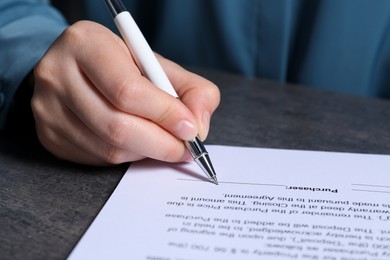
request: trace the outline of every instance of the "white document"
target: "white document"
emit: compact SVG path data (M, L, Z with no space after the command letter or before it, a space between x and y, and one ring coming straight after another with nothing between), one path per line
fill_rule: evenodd
M207 146L220 184L216 185L207 181L196 163L180 164L171 164L148 160L132 164L111 197L70 255L70 259L144 259L148 260L243 259L321 259L325 260L342 259L370 259L379 260L390 259L390 156L302 151L214 146Z

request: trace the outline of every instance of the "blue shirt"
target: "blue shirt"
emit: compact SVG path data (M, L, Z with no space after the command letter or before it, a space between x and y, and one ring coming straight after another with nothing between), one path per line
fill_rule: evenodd
M150 1L146 0L134 1L123 1L132 14L154 50L181 64L215 68L246 75L302 84L313 87L340 91L369 96L390 97L390 0L294 0L168 0ZM0 88L5 97L6 104L1 111L0 119L4 118L16 87L48 47L66 26L64 20L44 1L17 1L3 0L0 4L0 80L5 87ZM84 0L85 18L99 22L116 31L110 15L103 1ZM5 19L7 11L13 17ZM7 62L3 62L3 57L7 57ZM9 63L16 64L10 68Z

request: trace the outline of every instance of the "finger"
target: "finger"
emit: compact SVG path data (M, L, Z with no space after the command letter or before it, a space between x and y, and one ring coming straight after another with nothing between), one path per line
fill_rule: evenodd
M147 119L129 114L119 110L106 100L82 74L77 73L72 77L74 85L79 86L77 91L72 91L67 100L67 105L89 129L106 142L119 149L130 151L136 154L161 160L174 162L183 160L188 157L186 149L182 141L178 139L161 127Z
M191 111L180 101L154 86L147 78L143 77L130 56L129 51L123 47L123 41L106 34L99 34L94 41L98 43L83 51L78 58L78 64L88 78L111 104L122 111L148 119L154 122L170 132L180 139L185 140L191 140L197 135L197 123ZM93 57L97 62L91 62L91 57Z
M78 146L71 142L70 139L65 137L66 133L80 133L80 131L69 131L68 122L67 118L62 116L58 111L61 106L57 102L53 102L54 98L50 100L51 96L46 94L43 98L48 102L41 102L41 96L35 94L32 100L32 106L36 123L36 131L41 144L49 151L59 158L79 163L84 163L93 165L98 164L102 164L102 160L99 161L92 153L86 153L83 145L79 144ZM50 111L50 115L47 115L46 111ZM86 143L84 137L82 143ZM56 117L51 117L54 113ZM83 130L81 127L77 130ZM57 119L61 116L61 120Z
M96 44L99 45L99 41L95 41L95 37L84 38L85 35L106 35L103 33L100 34L95 31L97 27L102 28L101 26L83 26L93 24L87 22L78 23L70 29L65 31L60 40L56 42L56 46L64 47L69 55L61 55L61 53L56 52L54 46L51 50L51 56L45 55L46 66L41 65L37 73L46 71L40 81L41 86L34 89L41 92L36 94L35 100L45 99L41 102L46 103L47 92L54 96L48 97L48 100L57 100L63 105L63 100L68 108L78 117L83 124L100 138L103 144L107 143L119 149L126 150L143 156L170 161L180 161L187 156L186 150L182 142L176 138L159 126L147 119L121 111L112 105L94 86L80 69L78 65L72 57L82 56L83 50L87 50L90 43L88 39L94 39L92 45ZM40 113L45 117L53 118L59 121L53 130L58 131L58 126L64 118L60 114L52 113L50 108ZM63 63L65 64L66 73L59 73L56 69L61 68ZM91 57L90 63L103 64L107 64L104 62L96 61L95 57ZM70 129L65 131L65 133L72 133L72 130L77 132L77 126L76 129ZM66 48L69 41L72 42L72 48ZM74 140L76 144L79 139L73 137L67 139ZM48 127L44 124L42 124L42 132ZM89 135L83 135L88 139Z
M91 154L86 152L78 146L73 143L69 141L69 139L59 135L57 131L55 131L48 127L42 128L42 125L37 126L37 131L38 137L42 145L49 151L54 154L57 158L77 163L92 165L105 165L104 161L99 159Z
M59 158L78 163L83 163L93 165L101 165L116 164L143 159L146 157L127 150L121 149L105 142L82 123L71 111L66 108L61 107L61 112L56 114L62 115L62 121L46 119L44 120L47 122L39 124L40 126L45 125L45 129L39 129L39 138L44 147L55 154Z
M140 160L147 156L138 154L130 150L121 149L106 142L94 133L85 125L68 109L57 102L53 102L53 99L45 93L44 99L52 102L40 103L36 97L33 100L34 113L37 124L37 130L39 138L44 147L60 158L75 162L96 165L118 164L119 163ZM50 111L51 116L54 114L59 115L54 117L46 116L45 111ZM160 159L158 155L149 154L149 157ZM176 160L163 155L162 159L166 158L172 161ZM157 149L149 149L154 152ZM178 143L182 146L182 141ZM181 157L178 161L182 161ZM165 149L160 149L159 152Z
M177 64L160 56L159 55L159 60L176 90L181 100L191 111L195 115L199 129L199 135L202 140L204 140L208 134L210 121L212 115L220 103L220 92L217 86L210 81L183 68Z

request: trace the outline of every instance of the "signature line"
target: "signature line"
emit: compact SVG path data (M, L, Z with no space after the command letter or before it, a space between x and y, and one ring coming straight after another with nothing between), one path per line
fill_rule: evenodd
M355 189L351 189L354 191L370 192L383 193L390 193L390 191L383 191L373 190L369 190Z
M362 186L371 187L386 188L390 188L390 186L378 185L363 184L351 184L354 186Z
M266 186L275 186L284 187L287 185L276 184L272 184L256 183L252 183L238 182L234 182L220 181L217 183L222 184L226 184L243 185L249 185ZM189 179L178 178L178 180L185 181L200 182L204 182L203 180L199 180Z

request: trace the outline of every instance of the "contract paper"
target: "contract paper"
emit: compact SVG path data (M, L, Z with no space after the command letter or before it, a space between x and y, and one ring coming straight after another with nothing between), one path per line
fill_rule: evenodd
M171 164L150 160L133 163L108 201L70 255L69 259L144 259L148 260L241 259L318 259L329 260L338 259L359 260L368 259L379 260L390 259L390 156L251 148L216 146L207 146L219 180L219 186L209 182L195 163Z

